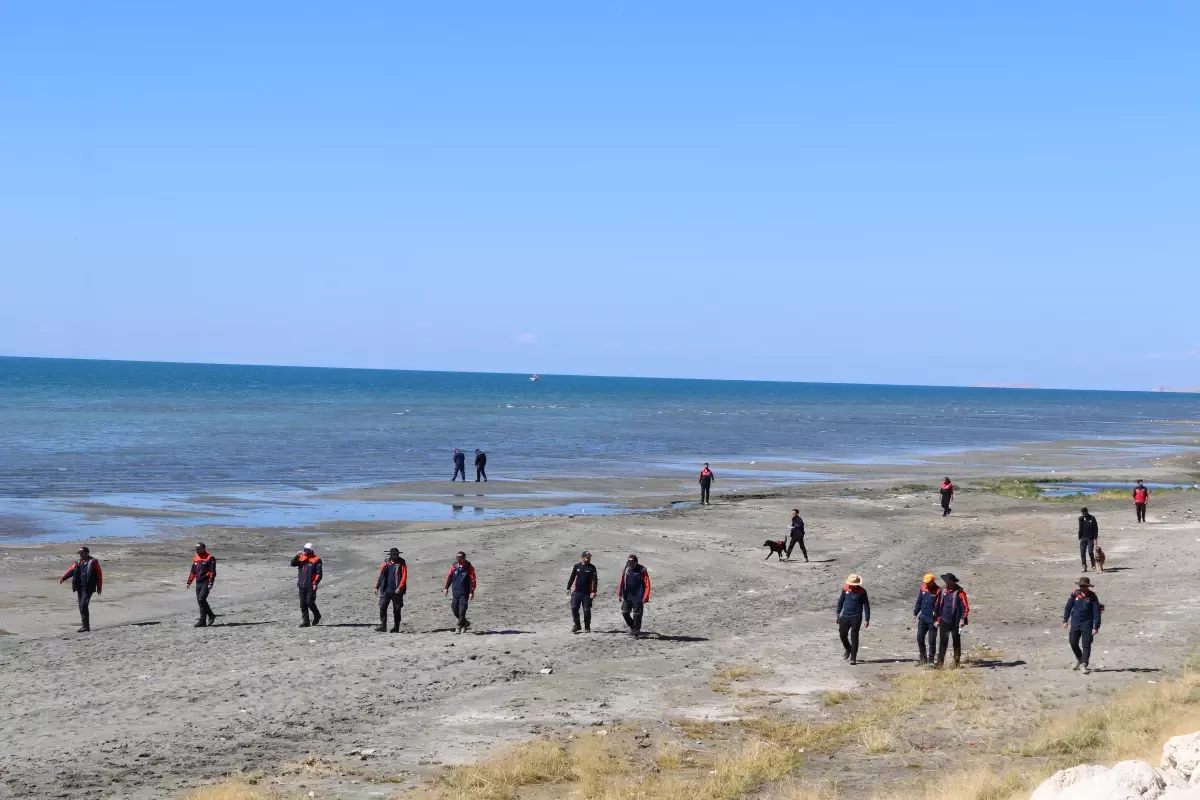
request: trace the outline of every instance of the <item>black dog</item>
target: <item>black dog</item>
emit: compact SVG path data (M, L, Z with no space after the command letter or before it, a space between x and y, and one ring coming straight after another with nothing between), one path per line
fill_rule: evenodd
M763 547L770 548L766 559L769 559L772 554L776 554L781 562L783 559L783 555L785 551L785 542L781 540L776 541L768 540L763 543Z

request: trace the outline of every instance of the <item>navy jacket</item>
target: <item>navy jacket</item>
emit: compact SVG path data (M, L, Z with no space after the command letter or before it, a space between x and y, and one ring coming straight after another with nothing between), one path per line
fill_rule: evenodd
M790 526L790 536L793 538L803 538L805 534L805 527L803 519L799 516L796 516L791 519Z
M461 565L456 562L452 564L446 575L444 588L449 590L453 597L465 597L475 592L477 584L476 574L473 565L468 561Z
M1072 593L1066 604L1063 621L1070 622L1070 630L1100 630L1103 607L1097 595L1089 590L1080 589Z
M918 593L914 604L913 615L920 621L927 623L933 623L938 612L938 605L941 599L941 590L938 586L931 592L926 584L922 584Z
M381 564L375 588L377 592L384 595L402 595L406 594L407 574L407 568L405 560L401 557L395 564L389 558Z
M453 459L455 465L461 467L465 466L465 454L459 452L454 454Z
M80 559L69 567L64 573L61 580L72 579L72 590L78 592L84 592L88 594L97 593L102 593L102 571L97 560L89 556Z
M842 590L837 603L836 617L840 619L845 618L851 619L862 615L866 622L870 622L870 609L869 600L866 590L859 586L845 585Z
M1087 539L1098 539L1098 523L1095 517L1090 515L1079 517L1078 537L1080 540Z
M485 467L487 462L487 457L485 453L480 452L475 455L474 462L475 467Z
M627 566L622 573L618 589L618 594L622 601L634 605L639 605L649 600L651 592L651 583L647 569L640 564L632 567Z
M568 583L568 590L581 594L597 594L598 580L598 575L595 565L589 564L576 563L573 567Z
M946 589L942 591L938 606L938 620L940 625L958 627L961 621L964 625L968 621L969 613L969 606L965 590L960 586L954 590Z
M291 562L291 566L298 568L297 579L297 586L301 589L317 589L319 583L323 576L323 567L321 559L317 555L309 556L302 553L294 557Z

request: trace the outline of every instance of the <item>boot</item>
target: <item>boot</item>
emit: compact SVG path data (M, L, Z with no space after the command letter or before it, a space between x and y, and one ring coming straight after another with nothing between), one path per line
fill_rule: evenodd
M311 624L309 620L305 618L299 627L302 628L307 628L311 626Z
M321 619L321 616L319 612L314 612L312 623L315 626L319 624Z
M77 631L77 633L90 632L90 627L88 626L81 626Z
M216 615L210 611L207 615L207 625L210 626L214 625L216 617Z
M580 621L580 617L577 615L573 615L573 622L572 633L579 633L582 629Z
M392 633L399 633L399 627L398 622L395 626L390 629L391 634Z
M585 631L590 632L591 615L590 612L584 614L584 627Z
M194 627L201 628L206 627L206 616L201 616L198 622L194 624Z
M468 619L464 617L461 621L461 627L464 632L471 627L471 623Z
M375 631L380 632L387 632L387 628L386 624L381 624L375 627Z

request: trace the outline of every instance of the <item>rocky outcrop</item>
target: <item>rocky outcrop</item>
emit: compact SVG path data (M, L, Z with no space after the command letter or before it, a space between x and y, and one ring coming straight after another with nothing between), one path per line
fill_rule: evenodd
M1050 777L1035 790L1030 800L1200 800L1200 732L1172 738L1164 747L1159 769L1143 761L1122 761L1111 767L1096 765L1084 765L1061 771Z

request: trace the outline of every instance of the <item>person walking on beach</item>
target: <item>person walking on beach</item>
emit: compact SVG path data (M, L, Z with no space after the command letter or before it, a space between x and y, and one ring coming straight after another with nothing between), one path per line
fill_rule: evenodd
M459 551L456 555L456 559L447 572L444 584L444 594L452 597L452 611L456 619L456 625L455 634L461 634L470 628L471 624L467 617L469 601L473 600L477 585L476 573L474 568L467 559L465 552Z
M943 516L948 516L951 512L951 503L954 493L954 486L948 476L946 476L940 487L940 492L941 506L943 510Z
M1144 523L1146 516L1146 510L1148 499L1150 492L1142 480L1138 480L1137 484L1132 493L1133 501L1135 505L1136 514L1138 523Z
M937 624L939 643L936 667L943 668L949 644L952 640L954 657L953 665L955 669L959 668L961 657L961 637L960 630L968 624L969 606L966 593L958 583L957 577L951 572L941 575L945 585L938 604Z
M645 603L649 601L651 594L651 583L648 570L640 564L637 556L631 554L628 558L618 586L618 596L621 601L621 609L623 617L632 635L640 634Z
M78 560L71 565L58 580L60 585L70 577L72 590L76 592L81 620L81 626L77 632L90 632L90 617L89 604L93 594L102 595L102 572L99 562L90 556L89 547L81 546L78 551Z
M189 588L195 582L196 598L200 613L200 619L193 627L204 627L213 625L216 617L208 603L208 598L215 581L216 573L216 558L208 553L203 541L196 544L196 551L186 584Z
M387 632L387 618L389 605L392 609L394 622L391 632L398 634L408 575L406 561L401 557L398 549L393 546L380 568L376 581L375 592L379 599L379 609L380 623L375 630L379 632Z
M1092 591L1090 579L1086 576L1077 581L1078 590L1072 592L1066 604L1063 617L1064 628L1069 629L1069 643L1076 660L1073 670L1077 671L1081 669L1086 674L1090 673L1090 658L1092 642L1100 627L1104 608L1096 594Z
M580 613L582 609L583 622L582 630L590 632L591 614L593 601L598 592L598 574L596 568L591 562L592 554L585 550L581 556L580 561L573 566L568 582L567 588L570 595L570 605L573 621L572 632L578 634L581 630Z
M475 451L474 464L477 474L475 482L480 482L480 480L487 482L486 468L487 454L477 448Z
M860 629L864 625L869 628L870 620L870 607L868 594L862 584L862 577L853 573L848 576L837 601L835 621L839 627L839 635L844 648L844 660L849 660L851 665L857 665Z
M711 504L709 497L711 486L715 479L708 463L705 463L700 473L699 480L701 491L701 504Z
M452 478L452 483L461 475L463 482L466 482L465 471L465 454L462 453L461 450L456 448L453 455L454 469L454 474Z
M291 566L297 568L297 582L302 618L302 628L320 624L321 616L316 604L318 586L323 576L323 567L321 559L315 554L312 543L306 543L291 561Z
M786 551L786 556L789 561L793 548L798 545L807 564L809 560L804 542L805 532L805 526L798 509L793 509L790 524L790 531L789 542Z
M1078 519L1078 533L1080 556L1084 572L1088 572L1088 561L1090 557L1092 570L1096 569L1095 549L1099 531L1097 519L1089 513L1088 509L1085 507L1081 509L1081 515Z
M927 572L924 576L914 604L913 615L917 630L917 641L919 649L919 665L933 664L937 655L936 638L936 622L942 596L934 574Z

